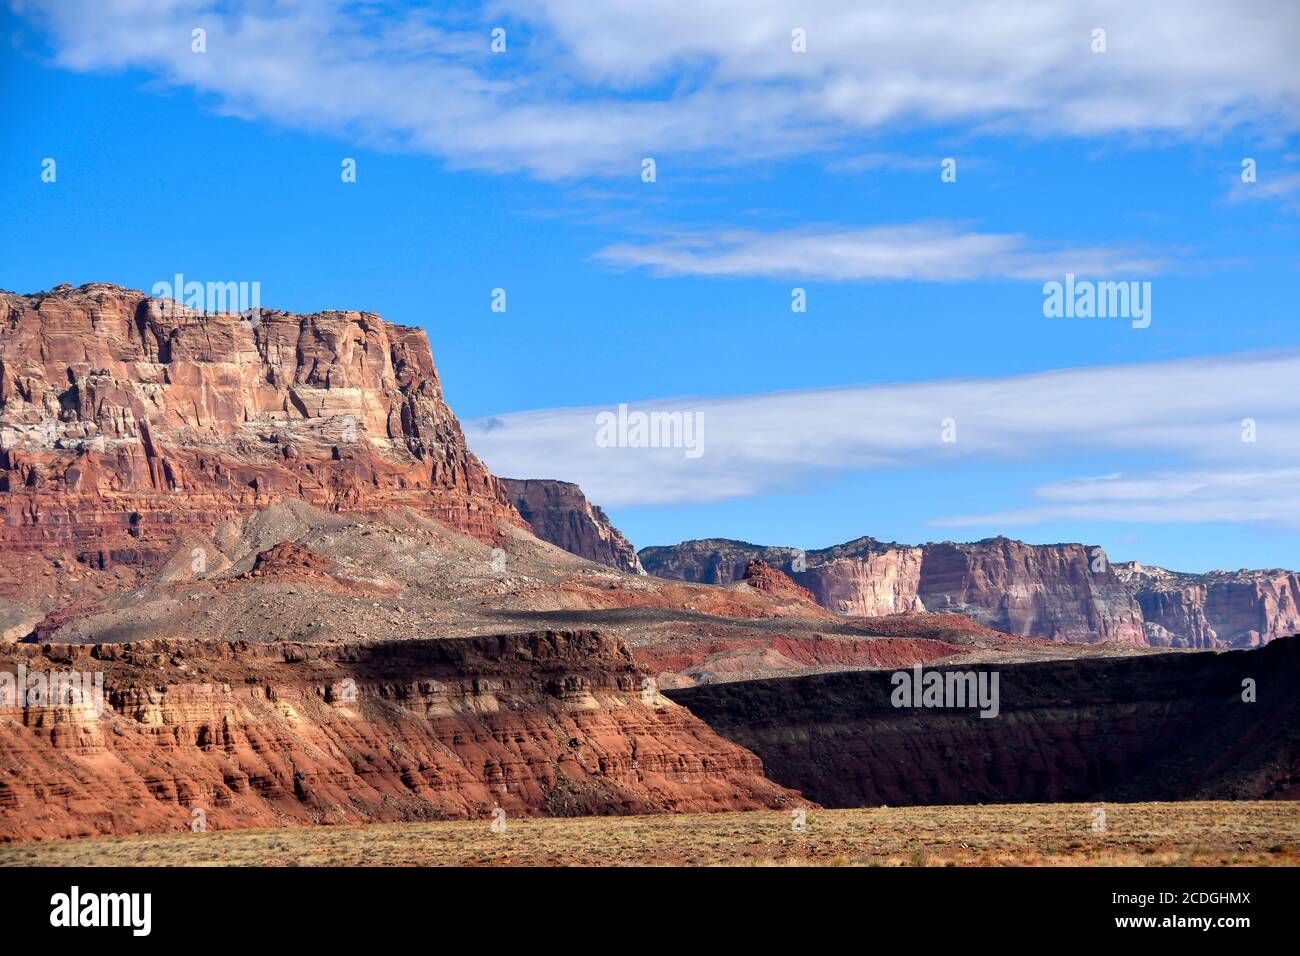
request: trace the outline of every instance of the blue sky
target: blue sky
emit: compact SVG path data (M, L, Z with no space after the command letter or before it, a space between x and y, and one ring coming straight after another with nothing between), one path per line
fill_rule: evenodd
M478 452L498 474L578 480L638 546L716 535L815 548L865 534L908 542L993 536L1102 544L1113 557L1188 569L1300 565L1300 332L1300 70L1300 13L1291 3L1169 4L934 4L925 17L841 2L718 4L700 12L669 3L613 0L595 12L537 0L440 9L396 4L132 2L10 4L0 79L8 142L1 155L0 287L27 293L65 282L110 281L146 290L172 276L261 282L263 305L297 311L358 308L428 330L448 398ZM596 447L594 416L619 404L703 415L704 454L690 460L677 449ZM1151 282L1151 321L1043 317L1043 283L1069 271L1094 280ZM357 182L340 181L342 158L357 160ZM957 181L941 182L942 158L957 159ZM489 50L494 26L506 29L506 53ZM793 287L806 289L807 312L790 311ZM940 420L952 417L958 441L940 442ZM506 289L507 312L490 311L492 289ZM1241 182L1242 158L1256 160L1257 182ZM806 30L807 53L790 50L793 28ZM41 182L44 158L57 160L57 182ZM1091 50L1093 28L1107 29L1105 53ZM205 52L192 51L192 28L207 29ZM641 181L645 156L656 159L656 182ZM1258 423L1255 442L1241 441L1244 418Z

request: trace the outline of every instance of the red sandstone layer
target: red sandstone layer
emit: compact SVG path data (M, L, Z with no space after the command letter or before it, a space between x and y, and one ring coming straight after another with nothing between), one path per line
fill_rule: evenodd
M591 632L541 633L359 645L279 644L155 641L124 645L9 645L0 650L0 672L84 672L103 676L103 706L97 714L94 700L56 706L21 706L23 699L0 709L0 840L189 830L197 818L209 829L450 818L488 818L496 806L512 816L715 811L792 805L799 795L765 780L757 757L721 739L687 710L659 695L619 641Z

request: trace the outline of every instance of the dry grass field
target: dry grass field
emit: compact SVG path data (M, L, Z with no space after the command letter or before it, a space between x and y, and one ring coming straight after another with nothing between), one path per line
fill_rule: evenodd
M1095 804L1072 804L886 808L808 811L804 832L793 832L790 814L773 812L562 819L509 819L504 832L494 832L487 821L186 833L0 846L0 865L282 866L741 865L955 866L1056 865L1297 865L1300 861L1300 804L1283 802L1197 802L1103 805L1105 831L1094 832Z

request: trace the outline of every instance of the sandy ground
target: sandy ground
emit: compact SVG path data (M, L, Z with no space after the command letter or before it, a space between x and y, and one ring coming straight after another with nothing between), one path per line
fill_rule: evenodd
M562 819L511 819L498 831L488 821L212 832L0 846L0 866L35 865L433 866L815 865L882 866L1225 865L1300 865L1300 804L1281 802L1189 802L1185 803L1020 805L807 810L803 832L796 832L790 812L773 812Z

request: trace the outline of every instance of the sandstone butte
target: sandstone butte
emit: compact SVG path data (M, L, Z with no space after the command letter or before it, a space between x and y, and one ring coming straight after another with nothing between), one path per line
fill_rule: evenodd
M113 285L92 284L31 295L0 294L0 550L65 553L101 564L148 564L166 556L168 546L187 530L209 531L224 519L291 497L331 510L373 510L404 503L485 541L497 536L499 520L521 524L502 485L468 449L458 422L444 401L425 332L388 323L372 313L329 311L304 316L266 309L255 315L203 313Z
M94 284L28 296L0 293L0 620L10 641L76 624L72 641L0 644L0 672L93 672L105 681L102 700L0 700L0 840L189 830L198 810L209 828L478 817L499 806L512 815L730 810L793 805L799 795L766 779L758 760L661 695L618 636L573 629L483 634L484 626L516 627L520 618L492 614L564 601L677 605L708 600L759 615L784 613L763 595L729 595L673 582L624 590L575 558L557 565L528 530L501 484L470 451L440 388L426 335L363 312L203 314L112 285ZM262 634L301 614L306 584L327 643L310 643ZM512 581L488 573L487 550L505 544L525 575ZM220 634L252 621L250 640L193 639L195 621ZM339 634L392 619L385 637L347 644ZM194 567L187 556L196 539L212 564ZM443 635L399 618L414 611ZM437 586L420 582L426 568L445 574ZM156 629L176 637L137 640L133 634ZM341 578L336 558L359 570ZM320 552L293 538L311 536Z

